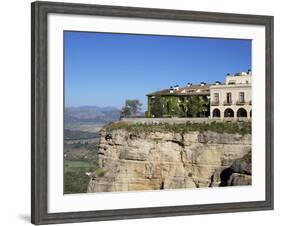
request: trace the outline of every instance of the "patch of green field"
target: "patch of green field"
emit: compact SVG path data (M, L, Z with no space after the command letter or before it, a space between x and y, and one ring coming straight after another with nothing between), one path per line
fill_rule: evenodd
M64 160L65 173L66 172L70 171L85 170L85 172L91 170L91 169L96 167L96 165L94 163L85 161L76 161L68 160Z
M85 193L87 192L87 188L89 181L89 177L85 175L85 173L86 172L78 170L80 171L71 171L65 172L64 177L64 194L70 194L81 193Z
M98 133L90 132L81 131L77 130L73 130L65 129L64 132L64 139L67 140L81 140L86 139L99 138L99 134Z
M88 172L92 172L96 169L97 165L95 162L80 161L64 160L64 193L67 194L79 193L83 193L87 192L87 189L90 178L84 173Z

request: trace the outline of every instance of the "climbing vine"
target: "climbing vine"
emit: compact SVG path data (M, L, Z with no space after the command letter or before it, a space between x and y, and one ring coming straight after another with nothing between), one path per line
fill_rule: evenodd
M209 99L205 96L157 96L152 100L150 96L148 99L148 110L147 117L203 117L208 117L210 114L209 110L210 108L210 103Z

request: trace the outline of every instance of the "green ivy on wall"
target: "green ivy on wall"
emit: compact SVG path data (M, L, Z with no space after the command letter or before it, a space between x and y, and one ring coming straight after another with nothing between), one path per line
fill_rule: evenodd
M146 116L149 117L208 117L210 114L209 110L210 108L210 103L209 99L205 96L193 95L195 96L160 96L148 97L148 110Z

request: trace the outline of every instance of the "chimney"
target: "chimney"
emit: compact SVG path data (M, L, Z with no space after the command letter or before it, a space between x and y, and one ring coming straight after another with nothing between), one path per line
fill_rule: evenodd
M219 81L215 81L215 85L220 85L222 83Z
M174 90L173 86L170 86L169 92L172 93L174 92Z
M174 90L179 90L179 85L175 85L174 88Z
M201 86L205 86L206 83L205 82L201 82Z
M248 69L247 74L251 74L251 69Z
M192 83L187 83L187 87L193 86L192 85Z

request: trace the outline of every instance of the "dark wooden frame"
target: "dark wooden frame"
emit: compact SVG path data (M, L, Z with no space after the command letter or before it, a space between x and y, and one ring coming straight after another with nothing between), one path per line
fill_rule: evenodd
M32 177L31 188L31 220L33 224L45 224L75 222L128 219L137 218L160 217L201 214L221 213L245 211L272 210L273 204L273 115L273 17L269 16L234 14L173 10L111 6L80 4L48 2L33 2L31 8L32 22L32 56L31 60L32 76L32 104L31 108L32 116L32 155L31 159L32 163L31 172ZM266 31L266 107L266 160L265 158L266 166L266 201L256 201L235 203L213 204L193 205L160 207L125 209L93 211L58 213L48 213L47 210L47 141L47 125L48 121L47 110L48 106L47 95L47 16L51 13L63 14L92 15L137 18L162 19L169 20L207 22L219 23L261 25L265 27Z

